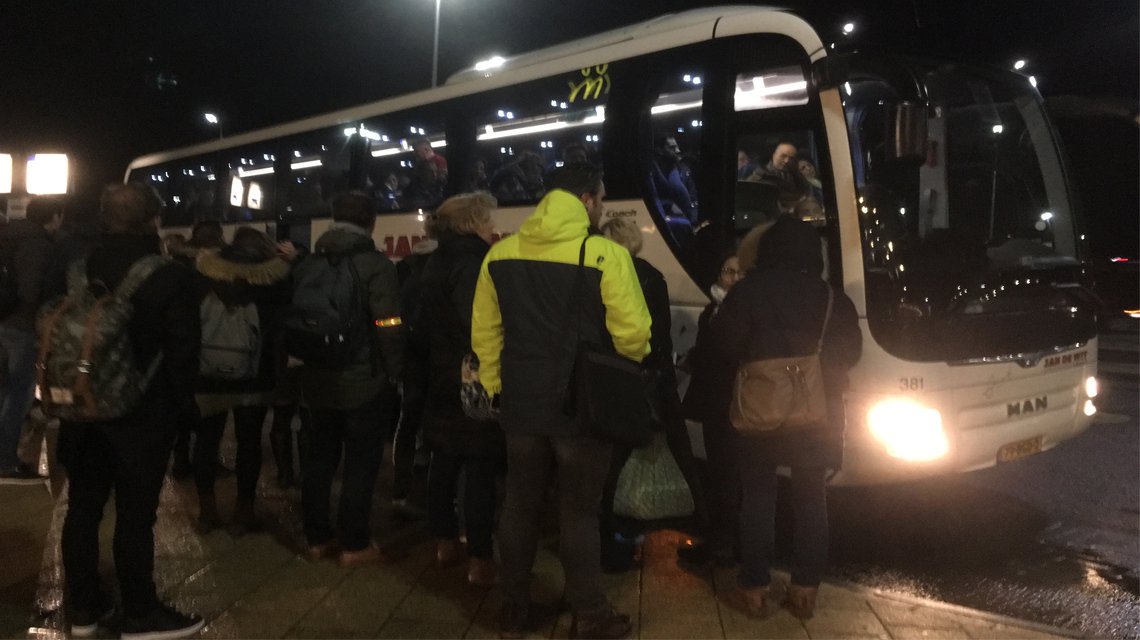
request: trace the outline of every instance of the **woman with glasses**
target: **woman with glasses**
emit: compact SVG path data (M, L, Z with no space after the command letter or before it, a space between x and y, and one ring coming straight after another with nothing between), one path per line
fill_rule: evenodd
M737 514L740 493L733 452L736 434L729 424L723 408L727 406L733 372L724 370L709 358L708 327L729 291L744 275L738 257L733 253L722 257L716 281L710 286L711 301L698 318L698 331L694 346L681 365L692 375L682 406L685 418L701 423L707 462L703 487L709 520L703 543L685 545L678 549L679 560L694 564L713 562L721 566L732 566L735 561Z

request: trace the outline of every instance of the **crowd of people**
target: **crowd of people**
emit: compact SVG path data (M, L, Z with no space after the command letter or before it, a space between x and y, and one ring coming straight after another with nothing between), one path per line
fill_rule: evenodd
M393 507L416 513L410 497L418 440L430 456L425 510L439 566L467 562L467 582L476 587L499 586L504 598L498 621L501 637L524 637L545 610L530 600L530 582L551 484L556 485L560 559L566 574L565 602L573 614L571 637L618 638L630 633L632 623L606 599L601 573L637 566L628 543L641 531L613 514L617 480L633 449L595 436L567 411L567 393L578 343L601 344L653 373L648 393L657 424L693 498L692 528L705 542L677 550L682 563L741 564L739 589L726 597L751 616L766 616L778 602L803 619L811 616L827 553L826 470L838 468L842 449L842 420L825 421L807 432L747 437L733 429L728 412L736 370L752 359L810 354L818 337L833 417L847 374L860 355L860 334L851 300L824 281L819 236L810 225L781 211L776 196L744 242L749 251L725 255L699 323L696 345L679 366L692 379L683 401L678 392L667 285L661 273L638 255L642 242L637 225L618 218L602 224L605 187L600 168L574 161L545 177L545 195L517 233L492 244L496 198L484 191L444 199L425 222L428 239L398 267L375 247L372 235L379 204L365 192L343 192L332 199L332 223L310 252L243 226L227 242L218 223L201 222L189 239L157 234L161 199L139 182L107 186L101 199L99 240L70 265L51 267L64 208L55 200L33 201L26 220L0 234L4 270L0 282L0 342L5 358L0 415L0 482L39 482L35 466L18 458L16 443L36 385L37 363L60 338L50 316L68 301L87 294L129 299L132 314L125 328L132 356L79 366L146 369L145 394L119 414L65 412L74 399L46 370L39 380L46 407L61 416L59 456L69 480L70 500L61 540L72 637L89 637L113 619L124 638L180 637L198 632L204 620L162 603L154 584L153 526L164 476L193 477L199 503L196 530L203 535L227 523L234 536L261 530L256 501L267 413L278 484L295 486L293 438L299 448L301 509L307 559L355 567L400 561L400 550L378 546L369 526L384 449L395 427ZM771 583L777 466L791 467L796 553L786 599ZM113 492L117 514L113 550L123 609L117 613L98 573L98 524ZM215 495L220 443L227 424L234 424L237 497L232 513L222 513ZM461 402L461 364L474 355L479 361L479 382L498 410L495 421L470 417ZM702 422L707 463L694 457L686 419ZM333 481L339 467L342 481L333 522ZM428 155L421 164L447 171ZM11 282L16 303L3 300ZM573 339L562 330L574 318Z

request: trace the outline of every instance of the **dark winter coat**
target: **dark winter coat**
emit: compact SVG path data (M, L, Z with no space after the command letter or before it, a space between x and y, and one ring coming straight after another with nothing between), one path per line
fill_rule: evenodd
M51 268L54 256L54 242L50 234L41 226L26 220L16 220L7 225L0 237L0 248L5 260L10 260L15 269L19 303L15 310L2 321L4 327L24 331L30 333L34 332L36 315L41 305L51 297L62 292L53 290L50 284Z
M709 327L719 308L720 304L714 300L708 304L699 316L697 335L693 346L687 355L684 363L690 374L690 381L681 407L685 417L703 424L708 428L719 420L727 420L727 410L734 371L716 360L711 352L711 333Z
M281 323L284 311L291 301L292 293L289 264L276 256L266 261L244 254L234 246L217 250L200 252L196 260L199 287L198 298L199 303L212 292L227 306L242 306L252 303L256 305L262 342L257 376L249 380L221 380L199 377L195 389L200 393L245 394L270 392L274 389L285 361L281 340Z
M814 352L824 323L829 284L820 277L823 267L818 234L811 225L785 215L759 241L756 265L732 288L710 326L710 344L714 358L733 373L741 365L754 360L805 355ZM789 466L840 468L843 443L842 394L847 384L847 371L856 364L861 354L862 338L854 305L842 291L835 289L832 313L824 338L821 361L831 414L830 422L820 429L794 434L748 437L746 446L753 461Z
M423 426L428 443L452 453L468 456L500 455L504 446L502 432L497 423L480 422L469 419L463 414L460 401L460 370L462 359L471 349L470 333L472 304L480 268L490 245L476 235L445 235L439 239L439 247L432 253L423 270L421 284L421 321L428 340L429 383Z
M633 257L634 266L651 319L650 352L642 362L643 366L657 371L675 381L673 365L673 348L671 336L671 309L667 284L662 273L642 258Z
M145 369L158 353L163 355L160 367L147 390L140 408L136 413L120 420L125 422L152 421L151 427L156 431L195 424L198 416L193 393L198 368L200 329L197 298L187 293L195 290L194 272L182 265L171 262L157 270L141 284L132 298L134 313L130 326L133 352L139 367ZM152 234L107 234L86 262L88 281L96 286L100 283L111 291L118 286L131 266L142 257L160 254L159 237Z
M301 389L301 401L307 406L345 410L355 409L375 399L393 382L402 379L404 359L404 330L398 323L376 329L376 348L370 359L364 359L332 374L327 370L314 367L300 367L296 377ZM322 253L349 254L366 294L371 317L378 321L393 321L400 316L399 288L395 265L377 249L369 231L351 224L334 222L331 229L318 239L314 253L300 262L294 269L294 282L302 280L304 270L321 267Z

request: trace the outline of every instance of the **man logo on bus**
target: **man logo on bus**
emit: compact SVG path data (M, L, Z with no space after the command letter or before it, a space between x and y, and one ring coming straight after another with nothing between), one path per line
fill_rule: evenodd
M1033 399L1027 399L1023 401L1011 403L1007 404L1007 417L1012 417L1044 410L1047 409L1047 395Z
M608 95L611 85L611 81L608 75L608 64L604 64L593 67L582 68L580 72L584 79L577 82L571 81L567 83L570 90L568 102L572 103L576 101L580 93L583 100L598 99L604 93Z

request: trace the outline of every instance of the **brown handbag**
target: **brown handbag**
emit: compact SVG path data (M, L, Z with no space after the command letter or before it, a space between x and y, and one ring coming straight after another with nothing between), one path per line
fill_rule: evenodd
M745 434L801 431L824 426L829 418L820 362L820 352L832 311L833 291L828 287L828 304L822 331L814 353L804 356L765 359L749 362L740 366L736 375L729 414L730 422L736 430Z

